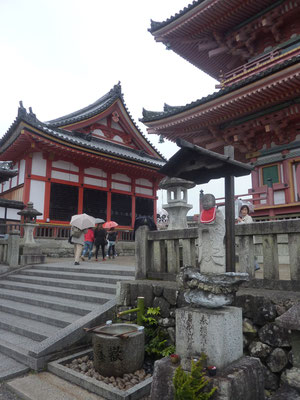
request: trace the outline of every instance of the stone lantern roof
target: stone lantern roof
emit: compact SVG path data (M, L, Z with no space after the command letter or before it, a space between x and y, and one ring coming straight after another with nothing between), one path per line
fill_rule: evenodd
M28 202L26 207L22 210L17 213L17 214L21 216L21 217L24 216L24 220L25 224L27 222L35 223L36 219L36 217L42 215L42 213L33 208L33 204L32 202Z

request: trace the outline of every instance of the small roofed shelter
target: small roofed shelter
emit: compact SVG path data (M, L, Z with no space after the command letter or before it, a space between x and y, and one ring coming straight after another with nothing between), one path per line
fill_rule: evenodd
M160 169L160 172L170 177L175 177L192 181L197 184L202 184L207 183L212 179L225 178L225 214L226 236L226 271L229 272L235 271L235 237L234 190L234 177L238 177L247 175L251 173L252 167L246 164L234 160L231 146L225 147L226 155L222 155L192 144L182 139L177 139L176 143L181 149L171 157L169 161Z

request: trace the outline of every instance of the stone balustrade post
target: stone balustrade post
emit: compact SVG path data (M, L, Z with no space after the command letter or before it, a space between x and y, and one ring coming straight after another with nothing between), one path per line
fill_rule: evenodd
M20 231L18 230L12 230L9 235L8 240L8 249L7 262L10 267L17 267L19 264L19 257L20 237Z
M140 226L137 230L135 234L135 256L136 262L135 275L135 279L146 279L147 275L147 271L149 271L150 261L150 251L148 238L149 226Z

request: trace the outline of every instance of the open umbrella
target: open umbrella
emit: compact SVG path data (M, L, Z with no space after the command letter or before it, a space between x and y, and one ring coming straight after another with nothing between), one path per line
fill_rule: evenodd
M119 224L114 221L108 221L103 224L103 228L108 229L114 228L118 226L118 225Z
M81 230L87 229L95 226L95 218L84 213L84 214L73 215L70 222L70 225L74 226Z
M99 218L95 218L95 224L100 224L105 222L103 219Z

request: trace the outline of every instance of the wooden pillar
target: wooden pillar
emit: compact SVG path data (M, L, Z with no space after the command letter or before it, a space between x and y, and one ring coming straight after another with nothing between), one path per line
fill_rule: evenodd
M107 218L106 216L107 221L110 221L111 219L111 200L112 196L111 189L111 175L110 171L107 175L107 186L108 190L107 195Z
M83 193L84 187L83 189L84 181L84 171L83 167L79 166L79 184L80 184L78 192L78 214L82 214L83 212Z
M50 217L50 205L51 185L51 173L52 163L52 159L50 159L50 155L49 155L46 161L46 178L45 189L44 208L44 219L47 223L47 219L51 218Z
M226 243L226 272L235 272L235 218L234 195L234 176L225 176L225 217L226 237L225 235Z
M30 197L30 184L31 180L32 162L32 153L31 153L26 157L25 164L25 169L23 197L23 201L26 206L29 201Z

